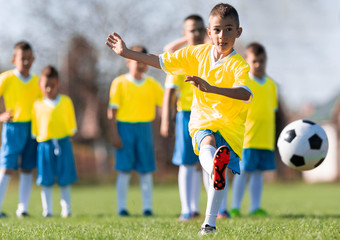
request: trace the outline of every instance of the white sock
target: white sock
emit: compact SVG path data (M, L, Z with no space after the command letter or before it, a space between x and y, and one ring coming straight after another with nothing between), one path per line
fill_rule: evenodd
M7 189L11 176L10 174L5 174L4 172L0 172L0 212L1 212L3 201L7 191Z
M194 212L199 213L199 207L201 188L202 187L201 180L202 174L200 168L198 170L196 165L194 165L194 169L192 178L191 191L191 197L190 206L191 212Z
M117 178L116 182L117 198L117 205L118 213L122 210L127 210L127 193L128 193L130 177L131 175L128 173L119 172Z
M140 174L140 185L142 193L143 209L144 210L152 210L152 201L153 185L153 181L151 172L146 174Z
M192 186L194 170L194 165L181 165L179 166L178 179L178 184L180 197L181 205L181 214L187 214L191 213L190 205L190 201Z
M20 176L19 185L19 202L18 206L17 213L20 214L24 212L27 212L31 194L32 190L33 180L33 173L23 173L21 172L19 176Z
M210 183L210 177L209 175L206 171L202 169L203 181L204 187L207 194L208 192L208 191Z
M237 208L235 209L240 209L240 207L245 190L247 183L248 178L249 176L249 172L243 171L242 170L240 175L236 174L235 175L233 179L232 188L232 193L233 191L232 198L232 203L231 207L232 209Z
M52 210L53 200L52 202L53 196L53 188L51 187L44 186L42 187L41 196L43 212L43 216L47 216L47 214L49 214L53 215Z
M223 191L225 191L225 194L224 194L222 199L221 202L220 206L218 211L221 212L223 212L227 210L227 205L228 195L229 183L228 179L226 179L226 183L225 188Z
M216 148L210 145L205 145L200 148L199 157L200 162L203 169L211 176L213 172L213 161L214 155L216 151Z
M221 202L223 198L226 194L226 188L222 190L215 190L213 186L213 184L212 183L209 187L208 193L207 206L205 220L202 226L204 226L207 224L210 226L216 226L216 220L219 208L221 204Z
M250 192L250 212L252 212L255 210L259 209L260 207L262 192L264 182L263 179L263 175L261 171L254 171L250 176L249 188Z
M61 215L64 216L70 215L72 213L71 210L71 188L70 186L66 186L64 187L60 187L61 195L60 206L61 204Z

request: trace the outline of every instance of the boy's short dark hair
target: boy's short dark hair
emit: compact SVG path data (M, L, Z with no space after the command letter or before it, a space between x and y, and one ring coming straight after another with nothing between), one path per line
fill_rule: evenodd
M58 72L55 67L54 67L50 65L49 65L45 67L44 67L41 73L41 76L46 76L48 78L54 78L58 79L58 74L59 76Z
M134 45L130 47L130 49L135 51L144 53L148 53L147 49L143 46L139 45Z
M231 5L229 4L223 3L221 3L214 6L209 15L209 17L213 16L217 16L223 19L227 17L231 17L237 24L237 27L239 27L239 18L237 10Z
M14 55L16 51L17 50L21 50L25 51L26 50L31 50L32 52L32 48L31 46L28 42L24 41L19 41L21 42L17 42L14 46L13 51L14 49Z
M247 44L246 50L251 52L256 56L263 54L266 56L267 56L266 51L263 45L257 42L253 42L248 45Z
M194 14L187 16L184 20L184 22L188 20L199 21L204 22L202 17L201 16L196 14Z

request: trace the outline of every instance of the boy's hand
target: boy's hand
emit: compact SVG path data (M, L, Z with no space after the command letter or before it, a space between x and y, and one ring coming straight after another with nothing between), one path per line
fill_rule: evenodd
M11 121L12 117L12 112L13 111L9 110L7 111L6 111L0 114L0 122L7 122Z
M117 33L113 32L113 33L109 35L106 42L105 43L108 47L114 51L117 55L123 56L127 48L124 42L121 38Z
M121 139L118 135L114 135L113 140L113 144L116 149L121 149L123 146Z
M186 76L185 82L189 82L196 87L201 91L206 92L211 92L212 86L204 80L196 76Z

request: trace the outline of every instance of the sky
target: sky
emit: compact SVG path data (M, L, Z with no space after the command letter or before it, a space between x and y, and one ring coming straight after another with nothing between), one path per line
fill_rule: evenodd
M209 0L103 0L99 1L89 0L56 1L52 0L0 0L0 69L3 70L14 67L11 65L12 47L18 41L24 39L29 41L33 46L37 58L31 70L38 74L47 63L59 66L65 57L72 36L79 35L86 37L98 52L98 63L97 68L99 75L97 80L106 90L114 77L126 71L125 62L122 58L116 56L104 45L107 35L113 31L119 32L128 45L137 44L144 44L151 53L160 54L165 44L181 36L182 32L182 22L185 17L193 13L200 14L204 19L207 26L209 13L212 7L221 1ZM267 73L277 82L282 99L289 108L296 110L307 104L322 105L335 96L340 94L340 79L338 71L340 64L338 58L340 54L340 1L332 0L263 0L259 1L249 0L228 0L238 11L243 32L241 37L236 42L235 49L241 53L245 46L253 41L261 42L266 48L268 56ZM165 74L159 70L149 68L149 74L155 76L160 82L164 82Z

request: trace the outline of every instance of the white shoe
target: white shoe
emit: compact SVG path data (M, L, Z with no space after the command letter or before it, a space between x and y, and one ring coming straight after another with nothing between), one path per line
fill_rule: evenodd
M198 234L201 235L215 234L216 232L216 227L211 226L207 224L204 227L202 226Z
M71 217L72 213L71 215L71 212L61 212L61 217L63 218L67 218Z

